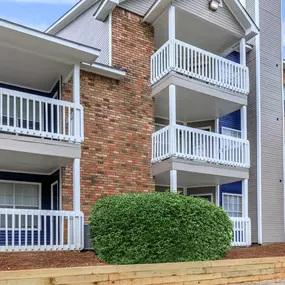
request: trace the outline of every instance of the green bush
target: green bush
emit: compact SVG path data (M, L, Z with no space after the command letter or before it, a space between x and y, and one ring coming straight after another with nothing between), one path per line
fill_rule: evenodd
M150 194L134 194L113 196L99 200L93 210L90 219L90 230L94 249L101 260L113 264L131 264L177 262L221 259L230 248L233 234L231 221L223 210L215 205L203 199L183 196L169 193L152 193Z

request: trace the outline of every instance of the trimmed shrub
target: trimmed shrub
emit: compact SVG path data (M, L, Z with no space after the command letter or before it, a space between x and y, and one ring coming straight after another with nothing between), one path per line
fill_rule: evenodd
M101 260L113 264L133 264L179 262L211 260L221 259L226 254L230 247L233 235L232 224L225 212L214 204L203 199L168 193L152 193L148 194L133 194L113 196L99 200L93 210L90 219L90 230L94 249Z

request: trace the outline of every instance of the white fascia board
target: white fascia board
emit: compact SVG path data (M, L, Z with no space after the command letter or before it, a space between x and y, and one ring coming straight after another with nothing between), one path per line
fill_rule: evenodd
M157 0L150 8L146 14L143 20L145 22L149 23L154 24L156 21L163 13L169 6L172 2L172 0Z
M120 2L119 0L103 0L102 2L94 14L94 19L101 21L105 21L107 17L110 13Z
M66 13L48 28L45 32L46 33L53 35L57 34L57 33L65 27L88 9L93 5L99 1L100 0L83 0L81 1L80 1L75 5Z
M255 22L254 21L247 12L243 5L241 4L239 0L224 0L226 4L231 12L235 17L245 32L245 36L247 40L251 39L259 33L259 29Z
M68 40L41 32L21 25L4 20L0 18L0 28L7 29L8 32L11 33L11 39L13 36L16 40L18 38L14 36L21 32L21 36L25 35L29 40L31 35L36 40L43 45L47 42L54 44L55 50L57 45L65 48L69 51L76 52L79 57L78 62L83 61L80 57L84 58L88 55L90 61L93 61L100 56L100 50L89 46L84 45ZM18 48L20 48L21 44L20 42ZM63 60L64 62L64 57Z
M95 63L91 65L86 63L82 63L81 66L81 70L89 72L103 76L114 79L118 80L122 80L125 76L126 75L126 71L120 69L105 65L101 64Z

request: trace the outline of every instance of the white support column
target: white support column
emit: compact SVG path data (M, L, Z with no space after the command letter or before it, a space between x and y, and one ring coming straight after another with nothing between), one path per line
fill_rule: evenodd
M73 210L76 211L80 211L80 159L74 159L73 164ZM80 64L76 64L74 65L73 78L73 102L77 104L80 104ZM74 132L75 130L75 135L79 135L79 116L78 116L75 111L75 118L74 116L75 121Z
M241 131L242 139L247 140L247 106L243 106L241 109Z
M80 159L74 159L73 166L73 210L76 211L80 211Z
M240 41L239 47L240 51L240 64L246 66L246 43L245 38L242 38Z
M170 191L174 193L177 193L177 170L171 170L170 173Z
M242 214L244 218L248 218L248 179L246 179L242 181Z
M217 206L220 206L220 186L219 185L215 187L215 201Z
M219 206L220 206L220 187L219 185L215 187L215 197L216 205ZM218 133L219 133L219 118L215 120L215 132ZM217 149L217 153L219 153L219 150ZM219 146L216 147L218 148Z
M175 7L171 5L169 8L168 26L169 36L169 40L175 40L176 36L176 20L175 11Z
M74 65L73 78L73 102L77 104L80 104L80 64L76 64Z
M177 151L176 146L176 127L175 129L176 121L176 86L174 85L170 85L169 88L169 116L170 134L170 147L172 155L175 155Z
M174 85L170 85L169 88L169 124L171 125L175 125L176 123L176 86Z

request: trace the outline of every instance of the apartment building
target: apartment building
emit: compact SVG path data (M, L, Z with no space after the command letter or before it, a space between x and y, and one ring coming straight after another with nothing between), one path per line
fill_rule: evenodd
M206 199L224 208L232 220L234 227L233 246L247 246L254 243L284 242L283 123L281 30L281 1L195 0L135 0L115 1L82 0L43 33L4 21L0 22L0 58L6 63L0 73L0 131L1 170L0 175L0 251L31 250L74 250L83 249L89 214L97 199L105 196L126 193L169 190Z

